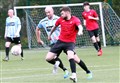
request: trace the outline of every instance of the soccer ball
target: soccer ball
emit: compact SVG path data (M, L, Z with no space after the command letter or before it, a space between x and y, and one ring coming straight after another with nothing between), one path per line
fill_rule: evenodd
M14 55L17 56L21 54L21 46L17 45L15 45L11 48L11 52L13 56Z

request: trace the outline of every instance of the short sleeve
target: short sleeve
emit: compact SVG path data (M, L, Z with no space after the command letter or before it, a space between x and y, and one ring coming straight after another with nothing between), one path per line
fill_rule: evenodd
M38 28L43 28L43 26L41 22L41 20L38 25L37 24Z
M75 20L76 27L77 26L81 24L81 23L80 19L76 17Z
M96 11L94 9L93 11L93 15L94 17L98 17L98 15Z

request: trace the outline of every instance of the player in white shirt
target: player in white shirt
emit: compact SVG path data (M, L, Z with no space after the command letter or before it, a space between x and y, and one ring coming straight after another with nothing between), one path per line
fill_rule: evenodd
M20 37L21 23L19 17L15 16L14 17L14 13L13 9L9 9L8 12L8 17L6 19L5 33L4 37L6 41L5 45L5 49L6 57L2 60L4 61L8 61L9 59L9 51L11 43L13 43L20 46L21 47L22 47L21 44ZM21 56L21 60L25 59L23 57L23 51L22 49Z

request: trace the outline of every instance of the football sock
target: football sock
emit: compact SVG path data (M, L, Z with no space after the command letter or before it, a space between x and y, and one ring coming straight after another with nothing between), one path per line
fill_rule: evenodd
M63 71L67 70L64 66L61 60L57 57L55 60L60 62L59 66Z
M6 56L7 57L9 57L9 47L7 47L5 48Z
M98 43L99 49L101 49L101 42L100 41L96 42Z
M55 63L55 59L51 59L53 60L47 61L47 62L54 65Z
M93 43L96 50L98 51L99 50L98 45L98 43L96 42L94 43Z
M21 46L21 57L23 57L23 50Z
M71 72L74 73L76 73L76 65L74 59L71 59L69 60L70 64Z
M77 64L85 71L87 72L85 73L90 73L90 72L85 64L81 59L80 62Z

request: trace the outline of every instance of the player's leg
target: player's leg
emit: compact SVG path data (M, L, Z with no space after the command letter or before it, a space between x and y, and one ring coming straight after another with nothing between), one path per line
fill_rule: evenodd
M67 55L69 61L72 74L72 76L70 76L70 78L73 82L77 82L76 68L76 65L74 59L74 51L73 51L75 47L75 44L73 43L64 43L64 52L68 54Z
M20 53L21 57L21 60L24 60L23 49L21 43L20 37L16 37L15 39L14 37L14 43L20 46L21 48L21 55Z
M58 56L59 56L61 52L57 54L57 57L55 57L56 63L55 61L53 72L54 73L58 72L55 70L58 68L56 68L59 63L59 67L65 72L64 74L64 78L70 77L69 76L69 72L66 67L65 69L65 66L64 66L62 61L61 60Z
M77 82L76 67L76 65L74 59L74 52L70 50L68 50L67 53L68 59L70 63L71 73L72 71L72 76L70 76L70 79L74 81L72 82Z
M85 63L78 57L76 53L75 52L74 58L75 62L85 71L87 75L87 79L91 79L92 77L92 73L87 67Z
M56 60L61 60L57 58L62 51L61 47L60 46L61 44L58 40L57 43L52 47L51 48L46 57L46 61L49 62L49 63L54 65L54 68L56 72L60 64L60 62Z
M56 54L52 52L48 52L46 56L46 61L52 64L55 64L55 60L54 57L58 54Z
M23 49L21 44L17 44L21 47L21 55L20 53L21 57L21 60L24 60Z
M53 70L53 73L57 73L58 65L65 73L64 74L64 78L68 78L69 76L69 70L68 72L67 67L66 69L62 62L60 58L56 57L58 58L55 58L55 62Z
M89 34L93 44L95 49L98 51L99 51L99 47L95 36L94 33L94 31L88 31Z
M8 61L9 59L9 51L12 40L12 39L8 37L6 38L5 49L5 53L6 57L2 60L4 61Z
M96 40L98 44L99 49L98 54L98 56L101 56L102 55L102 51L101 44L98 32L98 29L96 29L95 31L94 29L94 34L96 38Z
M59 66L62 70L66 72L67 69L65 68L60 58L59 57L59 56L62 51L63 50L59 51L59 54L58 52L57 56L54 57L55 61L55 64L53 63L54 66L53 73L56 73L56 66L59 65ZM51 48L56 44L54 43L50 45ZM50 62L49 61L49 63L50 63ZM52 64L52 63L51 62L51 64Z

